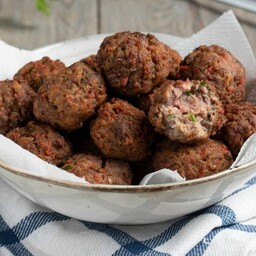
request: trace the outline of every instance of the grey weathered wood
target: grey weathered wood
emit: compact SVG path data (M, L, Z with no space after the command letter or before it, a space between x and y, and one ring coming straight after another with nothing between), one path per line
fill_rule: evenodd
M50 1L51 16L45 16L36 10L34 0L0 0L0 38L10 44L21 48L32 49L61 41L93 34L102 33L111 33L124 30L139 31L146 31L171 34L183 37L187 37L209 24L225 11L232 7L214 1L196 0L191 1L181 0L74 0L60 0ZM252 13L236 8L232 8L239 19L240 23L246 34L256 56L256 14Z
M74 1L70 0L64 0L50 1L50 8L51 12L50 16L46 16L36 10L34 0L24 0L20 1L14 0L1 0L0 5L0 39L20 48L31 49L58 42L69 39L97 33L97 2L89 0L78 0Z

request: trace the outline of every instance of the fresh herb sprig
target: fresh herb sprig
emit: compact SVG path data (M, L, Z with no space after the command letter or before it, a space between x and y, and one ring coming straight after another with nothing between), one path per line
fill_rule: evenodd
M50 11L49 4L46 0L34 0L37 2L35 2L37 10L48 16L50 15Z

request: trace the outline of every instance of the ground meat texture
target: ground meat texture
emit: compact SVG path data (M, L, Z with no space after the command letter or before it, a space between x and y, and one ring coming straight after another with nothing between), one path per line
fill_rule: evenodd
M128 96L134 96L140 94L146 93L156 86L162 83L168 76L170 72L175 73L177 64L176 61L176 55L170 53L171 50L168 49L166 45L161 42L154 36L150 34L145 35L138 32L131 32L127 31L125 32L120 32L105 38L100 47L97 53L97 60L103 74L106 78L111 86L117 89L122 94ZM171 67L173 63L173 68Z
M151 97L151 103L148 115L150 122L154 126L156 131L167 136L171 141L178 141L182 143L189 143L206 139L210 136L215 134L222 127L225 122L224 110L218 96L215 94L215 88L211 82L207 81L188 80L184 81L179 80L175 81L171 80L167 80L158 88L154 91Z
M180 64L182 60L181 55L175 50L168 46L166 46L169 53L169 76L167 76L171 79L177 79L179 76L179 70Z
M111 159L104 160L96 156L80 153L82 154L76 154L71 157L67 160L62 168L65 170L74 174L77 176L85 178L86 181L90 183L102 184L121 185L131 185L133 175L128 163L123 161Z
M215 83L220 98L224 104L228 104L234 102L243 101L245 94L245 83L246 79L245 70L242 64L228 51L220 46L214 45L208 46L204 45L197 48L191 53L187 55L181 64L180 71L181 79L185 80L187 78L191 79L200 80L209 80Z
M155 170L166 168L170 169L174 171L177 170L179 174L189 180L190 179L199 178L213 174L227 169L232 165L233 159L231 153L225 144L219 141L209 139L199 144L185 144L175 143L167 139L158 145L158 147L153 157L153 163Z
M25 81L36 91L38 91L39 87L43 84L44 80L50 75L52 75L56 74L65 68L65 64L59 60L53 60L48 57L44 57L41 59L36 61L32 61L26 64L14 75L14 79L15 79L19 81Z
M222 135L225 141L229 147L232 153L234 158L236 158L241 148L244 143L252 134L256 132L256 105L252 103L248 102L242 102L240 103L236 103L230 104L226 106L225 113L227 120L226 124L222 131Z
M0 134L5 134L12 129L16 127L24 125L27 121L33 118L33 113L32 108L33 104L33 100L35 96L35 93L26 83L13 80L5 80L0 82Z
M81 62L83 62L89 66L89 67L95 71L100 73L100 68L97 61L96 56L96 54L91 54L93 55L90 55L82 59Z
M62 135L53 129L50 125L46 124L39 123L35 121L30 121L26 126L22 127L18 127L12 130L6 134L7 137L15 142L25 149L36 155L40 158L50 163L58 166L62 164L66 159L72 155L72 148L70 142L65 139Z
M41 86L35 99L33 107L34 115L41 121L48 123L57 128L69 131L72 131L82 127L87 119L91 117L95 112L98 106L102 104L107 99L106 90L103 78L85 64L81 62L76 62L48 80Z
M140 161L146 158L150 151L150 147L153 141L153 131L146 117L144 112L138 109L127 102L119 99L112 99L111 101L102 105L98 112L98 116L91 122L90 132L92 139L96 145L102 152L107 157L121 159L129 161Z

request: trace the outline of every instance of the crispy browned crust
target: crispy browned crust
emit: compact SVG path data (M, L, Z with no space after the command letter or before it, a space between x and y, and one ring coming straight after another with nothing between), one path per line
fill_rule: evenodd
M149 150L153 140L153 131L146 117L144 112L136 108L124 100L116 99L112 99L111 101L102 105L98 112L98 116L92 122L90 132L92 139L99 149L102 151L104 155L108 157L133 161L139 161L145 159L149 153Z
M122 161L114 159L102 159L99 157L90 154L86 154L80 153L81 154L76 154L71 157L67 160L62 168L80 177L84 177L86 181L92 183L101 184L124 185L131 185L133 175L129 165L127 162Z
M199 178L213 174L224 170L229 168L233 161L231 153L225 144L219 141L209 139L199 144L183 144L172 142L166 139L158 145L158 148L154 155L153 160L153 164L156 171L163 168L168 168L174 171L178 171L179 174L187 179Z
M245 85L246 77L245 70L242 64L228 51L222 47L215 45L207 46L203 45L193 50L193 51L185 57L181 64L180 71L181 79L185 80L187 78L191 79L200 80L209 80L215 83L220 98L225 105L234 102L243 101L245 96Z

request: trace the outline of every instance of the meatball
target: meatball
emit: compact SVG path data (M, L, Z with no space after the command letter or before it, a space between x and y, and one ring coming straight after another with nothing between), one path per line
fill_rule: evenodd
M233 103L226 106L225 113L227 119L227 123L221 132L224 140L229 147L235 159L244 143L252 134L256 132L256 105L252 103L248 102L240 103Z
M220 46L214 45L209 46L203 45L194 50L193 52L187 55L181 64L180 71L181 79L185 80L187 78L191 79L200 80L209 80L213 82L217 88L217 91L221 100L226 104L239 101L243 101L245 96L245 83L246 79L245 70L243 66L230 52Z
M106 78L111 86L117 89L122 94L128 96L134 96L140 94L146 93L156 86L164 82L170 73L175 73L177 70L177 55L179 54L173 51L171 55L171 50L154 36L150 34L145 35L139 32L131 32L127 31L117 33L104 39L97 53L97 61L103 74Z
M23 127L19 127L15 128L6 134L6 138L7 137L15 142L25 149L36 155L40 158L50 163L58 166L63 163L66 159L72 155L72 148L70 142L65 139L62 135L53 129L50 125L41 123L34 121L30 121L27 125Z
M180 64L182 60L182 59L181 55L175 50L168 46L166 46L167 50L169 53L169 73L168 77L171 79L177 79L179 75L179 70Z
M48 57L44 57L41 59L36 61L32 61L26 64L14 75L14 79L18 80L19 81L26 81L29 85L32 88L36 91L38 91L39 87L43 84L44 80L50 75L53 75L58 73L65 68L65 64L59 60L53 60Z
M182 143L190 143L206 139L210 136L215 134L222 127L225 122L224 110L218 96L215 94L215 88L211 82L207 81L188 80L184 81L179 80L175 81L171 80L166 80L160 87L155 90L151 96L151 103L148 115L150 122L154 126L156 131L167 136L171 141L178 141Z
M90 68L99 73L100 73L100 68L97 61L96 54L91 54L93 55L90 55L82 59L81 62L83 62L89 66Z
M91 117L95 112L97 107L105 101L107 96L106 94L106 90L103 78L85 64L81 62L76 62L49 79L41 86L36 97L35 98L33 108L34 114L38 120L48 123L57 128L69 131L72 131L82 127L85 121Z
M153 165L156 170L164 168L170 169L174 171L177 170L179 174L187 179L199 178L213 174L227 169L232 165L233 159L231 153L225 144L219 141L208 139L202 143L196 144L182 144L173 142L167 139L166 139L158 145L158 148L153 157Z
M153 131L146 117L144 112L138 109L127 102L119 99L111 99L111 101L106 103L101 106L98 112L98 116L91 122L90 132L92 139L96 145L103 153L107 157L121 159L129 161L140 161L146 158L150 151L150 147L153 141Z
M84 177L87 182L99 184L126 185L131 185L133 175L128 163L123 161L111 159L103 160L99 157L88 154L84 154L80 153L81 154L76 154L71 157L67 160L62 168L67 171L72 173L80 177Z
M92 140L90 134L90 126L88 121L82 128L77 130L73 132L68 135L73 144L73 149L75 153L82 153L91 154L95 156L103 157L103 155L102 153L97 147Z
M25 124L29 120L33 118L33 113L32 109L33 104L33 100L35 96L35 92L24 82L19 82L15 80L5 80L0 82L0 134L5 134L12 129Z

